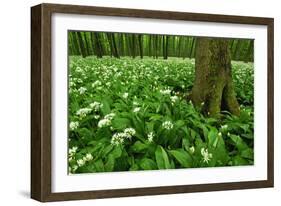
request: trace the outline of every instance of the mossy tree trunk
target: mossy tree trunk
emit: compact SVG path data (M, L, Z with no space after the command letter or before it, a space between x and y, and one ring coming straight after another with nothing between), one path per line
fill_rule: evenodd
M228 41L223 39L205 38L199 38L196 45L195 64L195 79L191 94L191 100L195 106L199 106L203 105L203 111L210 116L215 116L219 115L222 110L226 110L233 114L238 116L240 112L238 101L237 101L232 78L231 73L231 59L229 46Z

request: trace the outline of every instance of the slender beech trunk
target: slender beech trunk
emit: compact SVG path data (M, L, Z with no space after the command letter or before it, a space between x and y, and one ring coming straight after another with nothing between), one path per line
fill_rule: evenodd
M233 59L235 60L239 60L240 55L239 54L239 53L241 46L242 41L238 40L237 41L237 42L235 50L233 55Z
M78 40L79 45L80 53L84 59L87 55L86 52L86 51L82 37L81 32L76 32Z
M149 35L149 41L148 39L149 44L148 51L148 56L151 57L152 55L151 56L152 46L152 35Z
M132 34L131 42L131 46L132 50L131 48L132 53L132 57L135 58L136 56L136 50L135 46L136 48L135 41L135 34Z
M221 110L226 110L235 115L239 115L240 111L238 101L237 101L231 74L231 59L230 52L227 40L219 39L202 38L198 38L196 46L195 74L195 80L190 97L192 101L195 106L200 106L204 102L203 111L210 116L217 116Z
M253 61L253 57L252 53L253 55L254 40L250 40L247 50L246 57L245 56L246 62Z
M192 40L189 53L188 56L190 58L192 58L192 53L194 46L195 39L196 38L192 37Z
M185 36L184 41L184 48L186 48L186 49L183 53L183 59L186 59L184 58L189 56L189 44L190 38L188 37L186 38Z
M110 50L110 55L111 57L114 56L114 47L113 49L111 34L110 33L106 33L106 35L107 37Z
M142 39L142 35L138 35L139 49L140 53L140 57L143 58L143 46Z
M163 54L163 58L164 60L166 56L165 51L166 53L165 44L165 37L163 34L162 39L162 50ZM160 45L161 45L161 44L160 43Z
M155 49L155 56L157 60L158 58L158 37L159 36L155 35L155 46L154 51Z
M184 37L180 36L179 38L178 45L178 57L181 57L181 50L182 38Z
M167 35L165 38L165 42L163 37L163 47L164 55L164 59L168 59L168 48L169 44L168 46L169 38Z
M89 45L90 45L88 41L86 32L83 32L83 36L85 44L86 55L89 56L90 54L90 50Z
M116 42L114 33L111 33L111 37L113 50L114 52L113 51L114 57L119 58L121 57L119 56Z

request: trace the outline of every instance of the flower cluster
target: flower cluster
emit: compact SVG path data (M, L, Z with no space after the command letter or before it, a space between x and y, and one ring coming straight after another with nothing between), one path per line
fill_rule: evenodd
M101 81L97 80L93 83L92 84L93 89L94 88L102 85Z
M151 133L148 133L147 138L148 142L153 142L154 136L155 136L153 132L149 132Z
M111 125L111 121L114 117L115 115L114 113L110 113L110 114L105 115L105 117L98 122L98 126L99 128L106 127Z
M103 118L111 120L115 117L115 113L110 113L104 116L106 117Z
M178 96L171 96L170 98L172 102L173 103L174 103L179 99Z
M222 125L221 128L223 130L227 130L228 126L227 123L226 125Z
M211 160L212 156L212 153L210 153L209 154L208 149L201 148L203 149L201 149L201 153L203 161L203 162L207 163Z
M127 128L122 132L116 133L112 136L111 143L112 145L116 145L117 146L121 144L123 144L125 139L131 139L136 133L135 129L131 128Z
M160 90L160 93L164 95L168 95L172 92L171 91L170 89L166 89L164 90Z
M88 108L83 108L79 109L76 113L76 115L77 115L81 118L88 116L86 115L90 113L91 113L92 109Z
M121 96L125 99L127 99L129 94L129 93L126 92Z
M126 128L124 131L124 133L128 136L126 137L130 138L135 135L136 132L135 129L131 128Z
M93 158L92 154L88 153L81 159L78 159L77 162L78 167L81 167L85 165L86 163L87 162L93 160Z
M137 107L133 109L134 114L135 113L139 112L141 108L139 107Z
M90 108L97 112L98 111L100 110L101 107L102 109L103 105L103 104L99 102L95 102L97 101L94 102L90 104Z
M70 122L69 127L71 131L72 129L72 131L77 129L79 126L79 122L75 121L76 122Z
M189 149L189 150L192 155L195 151L194 145L193 147L192 145Z
M173 127L174 126L172 122L170 121L166 121L162 123L162 127L168 130L171 130Z
M81 94L83 94L88 90L84 87L80 87L78 90L78 92Z
M78 147L74 146L76 147L69 148L68 153L68 160L70 161L75 160L75 155L78 149ZM69 167L69 172L71 173L75 172L78 168L78 167L76 164L71 167Z
M78 147L75 146L75 147L70 148L68 154L69 152L69 158L73 158L77 151Z
M111 120L104 118L106 119L102 119L98 122L98 126L99 128L106 127L111 125Z

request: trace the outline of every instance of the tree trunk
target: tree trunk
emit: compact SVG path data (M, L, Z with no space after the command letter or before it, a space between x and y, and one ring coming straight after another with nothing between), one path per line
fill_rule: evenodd
M136 47L135 43L136 45L135 40L135 34L132 34L131 44L132 58L135 58L136 56L136 48L134 47Z
M193 36L192 40L189 53L188 57L191 58L192 58L192 54L194 47L195 39Z
M254 40L250 40L250 42L248 46L246 55L245 59L247 59L244 61L249 62L249 61L252 62L253 60L253 54Z
M96 54L98 58L102 58L103 54L103 51L101 43L99 36L99 34L97 33L90 33L92 34L93 44L96 46L94 46L96 53Z
M119 56L116 42L114 33L111 33L112 46L114 53L113 51L114 57L119 58L121 57Z
M221 110L226 110L233 114L238 116L240 112L238 101L237 101L231 74L231 61L230 52L227 40L218 39L202 38L198 38L196 46L195 69L195 80L190 97L194 105L197 106L203 105L203 111L210 116L218 116Z
M157 60L158 58L158 37L159 36L155 35L155 46L154 51L155 49L155 56Z
M89 43L87 39L87 35L86 32L83 32L83 36L85 44L85 49L87 57L88 55L89 57L90 53Z
M166 36L165 43L165 55L164 59L168 59L168 51L169 45L168 47L169 40L169 36ZM163 49L164 49L164 48L163 47Z
M86 51L82 37L81 32L76 32L78 39L79 46L80 50L80 53L84 59L87 55L86 52Z
M178 55L176 56L181 57L181 50L182 38L184 37L180 36L179 38L178 45Z
M151 56L152 46L152 35L149 35L149 41L148 39L149 44L148 49L148 56L151 57L152 55Z
M142 39L142 35L140 35L142 34L138 35L139 46L140 56L142 60L143 57L143 46Z

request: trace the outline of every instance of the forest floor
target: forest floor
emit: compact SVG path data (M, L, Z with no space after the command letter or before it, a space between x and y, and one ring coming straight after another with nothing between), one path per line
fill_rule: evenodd
M194 78L194 59L169 58L168 60L147 58L141 59L104 57L100 59L93 57L82 58L77 56L71 56L69 61L69 173L78 173L145 170L182 168L212 167L225 166L250 165L254 162L253 156L254 133L253 128L254 72L253 63L232 62L232 74L241 111L240 117L233 116L226 112L218 119L203 116L200 112L201 108L195 108L191 102L187 100L188 92L191 90Z

